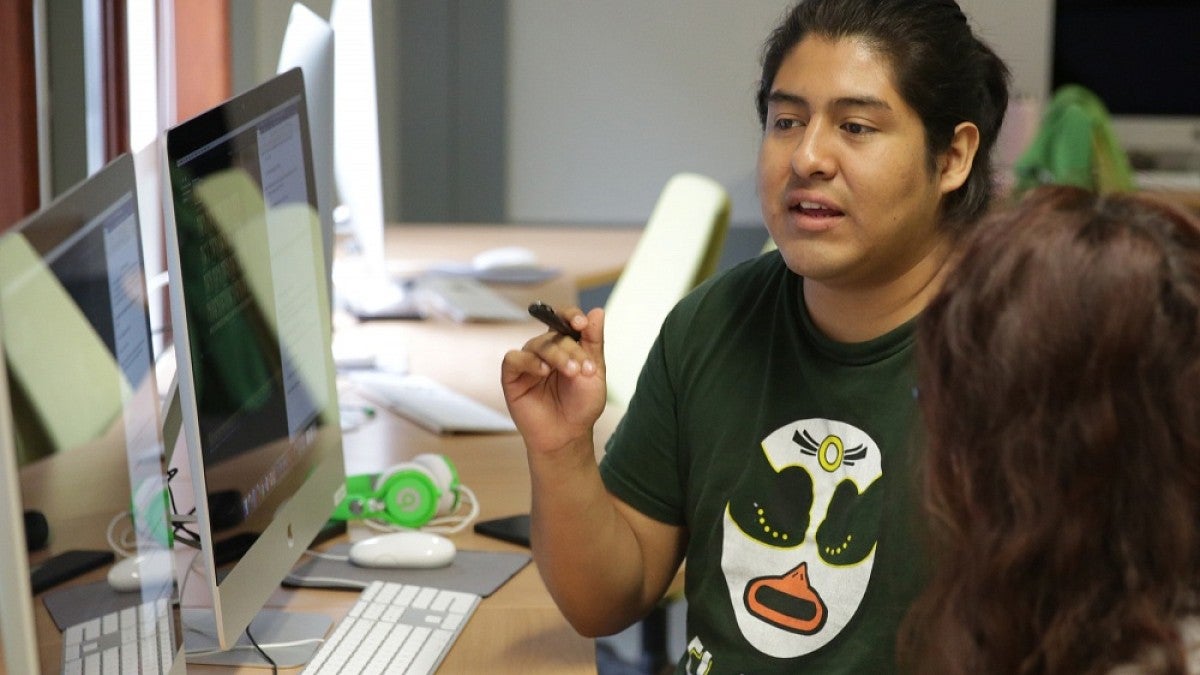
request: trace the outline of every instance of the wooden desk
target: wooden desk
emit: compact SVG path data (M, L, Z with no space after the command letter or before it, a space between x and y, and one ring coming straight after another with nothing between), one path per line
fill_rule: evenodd
M536 673L595 672L594 644L571 630L550 597L532 562L480 605L443 665L443 672ZM480 520L530 511L530 485L523 444L518 434L437 436L383 410L372 421L344 436L345 465L349 474L373 472L425 452L444 453L455 463L463 483L475 492L481 503ZM354 324L343 315L335 328L381 350L392 348L406 351L410 372L431 376L459 391L500 410L505 408L498 373L503 354L544 330L535 320L503 324L459 324L437 317L421 321L373 322ZM520 304L539 298L562 304L576 301L574 280L596 280L618 273L637 239L624 232L614 238L612 232L594 229L568 232L542 228L506 228L504 238L485 226L457 227L421 226L390 228L387 244L415 257L400 262L413 268L445 260L451 251L460 256L497 245L517 231L518 240L536 251L540 259L578 262L582 273L564 264L568 276L543 284L502 286L498 290ZM299 609L311 606L335 611L338 619L353 602L354 595L335 591L280 591L276 595L282 606ZM526 551L521 547L465 532L453 536L459 548ZM617 416L607 415L597 429L599 446L611 431ZM344 400L355 401L352 391ZM367 534L351 532L351 538Z
M541 265L562 268L579 290L615 282L642 233L641 228L588 226L584 227L541 225L487 224L404 223L387 226L385 234L389 264L401 271L424 267L445 261L468 262L476 254L492 248L513 245L523 246L534 252Z
M542 262L554 261L564 269L564 276L542 284L496 286L500 292L522 305L538 298L563 305L576 302L578 285L609 283L616 278L637 241L640 231L596 228L575 229L526 226L403 225L388 227L389 267L414 271L446 260L464 261L485 249L517 242L532 249ZM564 620L532 562L481 603L441 667L444 673L595 673L594 642L578 635ZM518 434L437 436L384 410L367 423L343 436L347 473L372 473L425 452L446 454L455 464L463 482L480 498L480 520L530 511L530 485L523 443ZM378 353L392 348L406 352L410 371L430 376L501 411L505 408L498 375L503 354L544 330L535 320L503 324L458 324L438 316L422 321L369 322L358 324L343 315L334 320L337 339L351 333L353 340L374 346ZM279 589L269 604L298 611L323 611L340 620L356 599L356 594L339 591ZM461 549L528 551L522 547L477 535L468 530L452 536ZM616 417L606 417L596 433L601 441L612 431ZM349 534L351 540L375 533L357 524ZM230 673L229 669L189 667L189 672ZM345 404L357 401L352 391L342 395Z
M1185 209L1190 211L1194 216L1200 216L1200 191L1176 190L1143 190L1144 193L1163 200L1174 202Z
M571 630L552 600L532 562L490 596L484 599L443 663L441 673L595 673L594 643ZM540 298L563 305L576 300L576 283L601 283L616 277L637 240L635 231L528 227L496 228L427 225L389 228L388 244L415 256L401 263L410 266L468 256L479 250L516 241L531 248L544 261L556 260L566 271L563 277L533 286L507 285L498 289L518 303ZM480 501L480 520L530 511L530 486L523 444L518 434L438 436L384 410L367 423L343 436L347 473L373 473L424 452L444 453L454 461L464 484L472 489ZM351 333L381 350L400 349L408 352L411 372L428 375L499 410L505 409L498 375L503 354L544 329L534 319L508 324L463 325L439 318L417 321L355 323L341 315L335 323L335 334ZM322 612L339 621L358 598L356 592L280 588L270 597L267 607ZM39 636L55 635L39 645L44 661L57 662L60 646L45 606L35 598ZM526 551L523 547L476 535L469 529L452 537L460 549ZM76 543L103 548L101 527L115 510L109 504L102 517L82 529L101 538ZM189 666L189 673L259 673L263 670ZM607 416L597 431L600 442L610 433L616 418ZM374 531L355 523L349 533L350 540L370 536ZM78 583L102 580L103 570L82 577ZM346 393L342 402L355 403L354 393Z
M594 643L573 632L551 599L532 561L481 604L444 661L441 673L596 673ZM523 444L518 434L438 436L382 409L362 427L343 435L347 473L372 473L425 452L443 453L454 461L463 483L472 489L480 501L480 520L529 511L530 487ZM543 329L534 321L507 324L466 326L436 318L418 322L374 322L353 327L378 344L402 346L412 354L412 371L433 376L455 388L501 410L505 409L499 383L499 366L504 353ZM348 591L280 588L271 597L266 606L294 611L323 613L340 622L358 596ZM451 536L459 548L467 550L502 550L528 552L525 548L474 534L469 528ZM261 669L188 665L188 673L261 674ZM35 599L39 636L57 636L45 607ZM60 648L57 639L42 639L40 647L44 663L57 663ZM374 531L355 523L348 536L350 540L374 535ZM107 518L90 523L85 532L100 533ZM80 583L102 580L103 570L81 577ZM342 401L350 405L358 400L348 392ZM102 540L87 541L91 547L104 548ZM195 576L189 582L190 586L201 583ZM179 559L185 561L192 555L184 552Z
M532 563L482 603L444 663L443 672L595 673L594 643L579 636L565 622ZM452 458L463 482L475 492L481 503L481 520L529 511L530 487L523 444L518 434L437 436L385 411L379 411L374 420L343 437L348 473L371 472L423 452L440 452ZM498 409L504 410L498 370L503 353L542 330L533 322L502 325L458 326L439 319L410 323L374 323L360 327L382 344L402 344L410 352L412 372L429 375ZM527 551L517 546L465 532L452 536L460 548Z

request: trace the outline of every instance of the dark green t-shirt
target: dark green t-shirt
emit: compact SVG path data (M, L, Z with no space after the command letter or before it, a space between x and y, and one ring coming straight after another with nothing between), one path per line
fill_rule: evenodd
M679 673L771 672L872 673L893 671L896 629L923 577L923 550L916 537L912 442L916 419L912 321L866 343L845 344L832 341L816 330L802 303L802 283L775 251L745 263L701 286L674 308L649 355L628 410L609 444L600 472L614 495L656 520L686 528L687 652L679 659Z

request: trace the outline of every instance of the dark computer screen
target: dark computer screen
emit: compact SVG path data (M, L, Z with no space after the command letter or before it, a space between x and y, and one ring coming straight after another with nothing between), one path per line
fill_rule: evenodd
M229 649L303 551L327 523L346 486L333 359L329 291L309 139L304 79L297 67L166 131L165 149L170 185L166 240L182 431L187 445L189 477L196 495L197 524L213 611L185 612L184 624L211 620L221 650ZM215 569L227 562L236 563L218 575Z
M317 428L330 424L323 377L307 378L304 361L320 357L318 341L303 337L321 326L316 299L298 287L288 287L281 266L310 267L324 262L319 249L314 250L306 211L316 196L311 177L302 170L308 150L299 129L305 101L296 97L257 117L241 119L227 115L207 115L189 122L189 137L210 139L198 148L186 149L180 134L172 137L170 170L191 350L201 447L207 469L254 452L256 472L211 473L207 492L215 531L245 524L289 473L304 470ZM259 532L260 527L250 525L242 534Z
M1066 84L1080 84L1097 94L1113 115L1162 116L1200 116L1200 88L1197 84L1200 64L1200 2L1193 0L1055 0L1052 56L1052 85L1054 89Z
M158 401L132 157L126 155L114 161L0 238L0 341L3 345L7 395L13 421L11 442L18 460L21 503L25 510L43 513L49 526L49 545L29 558L35 577L82 549L105 551L116 546L105 530L131 513L135 543L129 553L143 556L140 601L169 604L173 591L173 573L165 492L164 450L159 428ZM58 628L107 613L111 608L101 603L67 602L78 609L71 618L50 612ZM183 659L172 649L161 654L165 671L175 658L180 672ZM177 630L162 633L164 647L181 644ZM5 545L5 556L24 554ZM71 578L55 572L55 584ZM39 621L37 631L56 629Z

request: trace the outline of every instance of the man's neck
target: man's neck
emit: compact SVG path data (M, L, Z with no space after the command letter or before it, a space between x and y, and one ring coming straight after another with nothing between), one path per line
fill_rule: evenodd
M815 324L826 336L837 341L851 343L868 341L887 333L918 315L939 290L950 265L949 261L951 248L949 242L942 242L917 263L884 284L835 285L804 279L803 296L809 314Z

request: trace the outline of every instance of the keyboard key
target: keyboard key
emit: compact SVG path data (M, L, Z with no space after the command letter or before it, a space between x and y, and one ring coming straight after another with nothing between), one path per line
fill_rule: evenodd
M175 652L170 617L170 608L166 600L162 599L115 611L68 627L63 631L62 673L83 674L94 673L98 675L133 673L165 673L170 671Z

